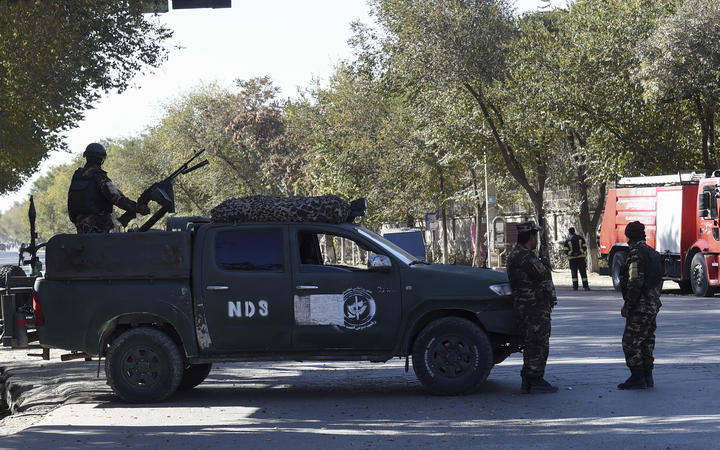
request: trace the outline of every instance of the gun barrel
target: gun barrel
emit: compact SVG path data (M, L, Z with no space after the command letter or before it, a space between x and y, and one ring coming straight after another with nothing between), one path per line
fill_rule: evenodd
M209 162L208 160L204 160L199 163L193 166L182 171L182 174L187 174L204 166L210 163Z

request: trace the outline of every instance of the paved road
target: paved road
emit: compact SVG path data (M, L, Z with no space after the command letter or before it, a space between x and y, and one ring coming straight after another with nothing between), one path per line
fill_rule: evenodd
M719 377L720 373L720 332L717 325L720 314L720 298L704 299L666 294L658 326L656 388L644 391L618 391L615 386L628 376L620 345L623 322L619 315L620 301L615 293L608 290L578 293L559 288L560 302L553 316L553 332L547 378L561 387L559 394L531 396L519 394L519 354L495 368L481 391L468 397L438 397L425 394L412 373L404 373L404 361L396 360L388 364L346 363L220 364L201 386L160 405L140 406L123 404L115 400L102 380L92 380L97 362L44 363L42 370L57 371L57 364L75 378L74 383L55 380L51 388L70 397L70 403L34 418L7 418L0 427L0 434L24 427L30 419L34 425L0 439L0 448L52 447L60 449L81 446L104 448L123 446L174 448L344 448L602 448L699 449L718 448L720 437Z

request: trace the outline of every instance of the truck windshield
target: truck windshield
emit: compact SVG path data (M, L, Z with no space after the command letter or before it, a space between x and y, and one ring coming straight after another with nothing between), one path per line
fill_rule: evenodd
M371 240L379 246L406 264L409 264L416 259L416 258L398 246L372 231L362 227L356 226L355 229L362 235Z

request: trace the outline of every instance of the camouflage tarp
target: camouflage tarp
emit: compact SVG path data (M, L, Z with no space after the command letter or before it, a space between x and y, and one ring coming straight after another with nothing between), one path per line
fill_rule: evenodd
M325 195L312 197L300 196L287 197L267 196L251 196L226 200L211 210L211 221L216 222L273 222L277 221L290 222L313 222L342 223L347 222L359 214L351 214L351 204L334 195Z

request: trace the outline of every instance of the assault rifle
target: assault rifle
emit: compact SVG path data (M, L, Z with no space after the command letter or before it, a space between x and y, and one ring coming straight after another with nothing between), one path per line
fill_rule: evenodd
M30 276L41 276L42 264L37 256L37 251L47 245L44 243L37 245L36 240L38 236L35 225L36 217L36 211L32 194L30 200L28 215L30 226L30 242L27 246L24 242L19 249L19 265L21 266L25 264L29 265L31 271ZM31 257L28 259L24 259L24 254L27 254Z
M179 168L163 180L155 183L146 189L140 196L137 201L137 205L147 205L150 201L154 201L162 207L136 231L144 232L148 230L163 216L168 212L175 213L175 204L173 184L175 178L181 174L187 174L196 170L208 164L208 160L204 160L192 166L188 165L206 150L202 149L197 152ZM121 215L118 220L125 228L129 222L136 217L135 211L128 211Z

